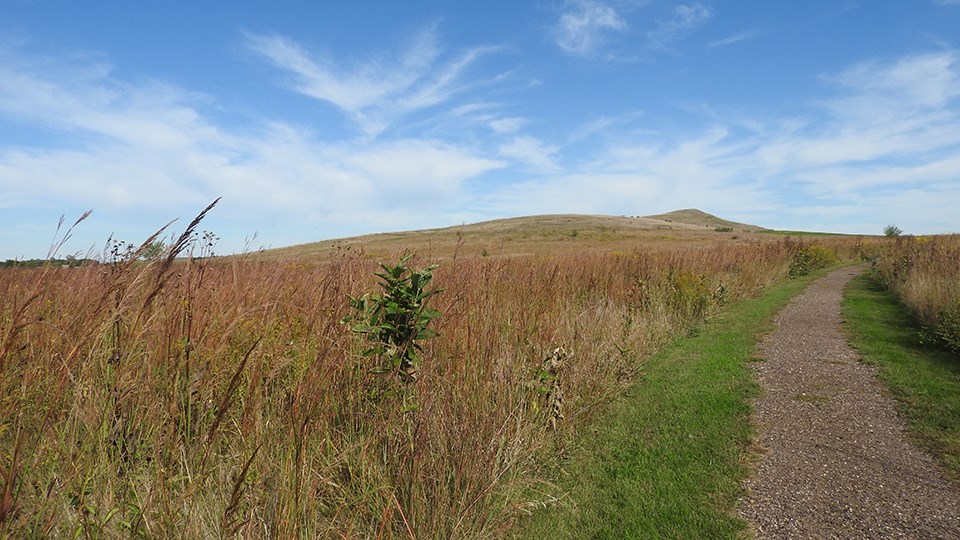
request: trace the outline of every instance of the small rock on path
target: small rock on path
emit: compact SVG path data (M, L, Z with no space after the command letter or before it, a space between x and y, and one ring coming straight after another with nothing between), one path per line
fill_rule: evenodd
M763 395L754 402L755 420L759 428L758 448L761 454L752 478L746 482L747 496L740 501L739 514L752 524L757 538L960 538L960 491L946 478L933 458L908 442L904 424L896 412L892 399L886 396L873 367L863 364L848 344L841 328L840 305L844 284L864 270L863 266L840 269L817 281L776 316L777 330L762 341L759 352L764 361L754 364Z

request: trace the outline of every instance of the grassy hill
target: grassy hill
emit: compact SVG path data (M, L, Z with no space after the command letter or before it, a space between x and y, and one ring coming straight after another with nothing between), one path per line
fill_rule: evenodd
M669 222L674 222L711 228L729 228L734 231L749 232L758 232L768 230L759 226L725 220L713 215L697 209L682 209L663 214L648 216L647 219L658 220Z
M582 250L629 251L640 246L675 245L680 242L698 245L720 241L739 242L762 239L764 235L756 234L767 230L761 227L729 221L695 209L686 209L659 215L643 217L561 214L508 218L434 229L373 234L311 243L264 251L259 256L266 258L326 257L340 250L362 250L367 256L375 258L388 257L405 250L416 251L426 256L440 258L455 256L512 256L548 252Z

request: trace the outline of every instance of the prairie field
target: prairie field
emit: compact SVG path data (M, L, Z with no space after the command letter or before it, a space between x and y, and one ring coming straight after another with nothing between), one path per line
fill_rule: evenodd
M428 307L439 314L417 341L415 377L406 377L383 362L384 349L371 349L370 336L341 321L357 313L350 300L381 291L376 274L402 258L402 249L374 257L348 245L319 256L293 252L222 257L190 257L197 241L177 243L158 256L144 259L138 252L76 267L2 268L0 279L0 537L179 537L494 538L508 535L519 518L552 504L562 495L543 472L564 459L571 436L586 428L616 393L643 380L644 359L728 305L758 294L768 286L836 260L857 257L863 240L850 237L793 238L767 234L735 239L706 225L691 241L592 243L593 249L537 249L528 254L482 254L468 248L439 253L423 243L404 271L430 273Z
M877 258L875 274L881 283L896 294L924 326L928 340L937 342L955 352L960 352L960 234L920 237L905 236L894 239L884 245Z

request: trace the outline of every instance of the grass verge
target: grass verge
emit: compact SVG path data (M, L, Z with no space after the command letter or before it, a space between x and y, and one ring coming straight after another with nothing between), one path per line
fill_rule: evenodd
M743 454L752 437L749 402L758 390L748 363L755 359L755 349L761 334L770 328L772 316L824 270L771 288L764 295L735 305L686 338L679 339L645 364L641 380L612 404L590 433L584 433L568 463L565 479L558 482L568 495L566 502L533 515L523 528L521 536L533 538L735 538L742 535L747 524L733 515L733 508L741 492L740 482L749 471Z
M960 356L928 344L921 343L919 326L906 307L891 293L887 291L869 274L854 279L847 288L843 304L843 313L852 343L866 362L878 366L880 376L900 405L900 409L918 442L941 458L942 462L953 477L960 481L960 368Z

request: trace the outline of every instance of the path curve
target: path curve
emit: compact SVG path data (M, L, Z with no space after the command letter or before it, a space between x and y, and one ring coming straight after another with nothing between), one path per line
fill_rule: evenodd
M759 353L765 361L754 363L763 394L753 404L759 435L757 443L761 455L750 480L746 482L747 495L740 501L739 514L751 523L758 538L960 538L960 492L943 474L933 458L908 442L903 422L896 412L892 399L885 395L874 368L862 363L848 344L841 327L840 303L844 286L865 268L861 266L840 269L818 280L776 316L777 329L760 343Z

